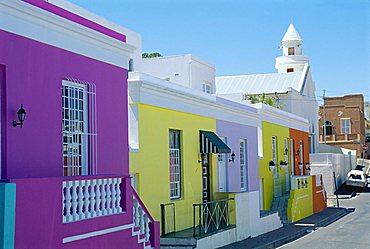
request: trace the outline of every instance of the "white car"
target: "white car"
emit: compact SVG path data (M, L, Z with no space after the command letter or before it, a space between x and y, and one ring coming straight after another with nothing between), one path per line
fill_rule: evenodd
M361 170L351 170L347 175L346 181L346 185L348 186L359 187L363 188L367 187L367 175Z

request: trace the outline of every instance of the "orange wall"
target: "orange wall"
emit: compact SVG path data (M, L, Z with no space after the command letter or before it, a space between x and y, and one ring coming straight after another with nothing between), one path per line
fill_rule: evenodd
M299 153L297 156L297 151L300 147L300 140L304 141L303 142L303 171L304 171L303 175L306 175L306 171L305 166L306 163L310 163L309 156L309 137L307 132L305 132L293 129L290 128L289 131L290 135L290 139L294 139L294 163L295 175L300 175L301 172L299 166L298 168L298 164L300 160Z
M313 213L315 213L323 211L326 207L327 205L325 201L322 183L322 176L320 175L313 175L312 183L313 187L312 186L313 204ZM320 186L316 186L316 178L319 177L320 177L321 184Z

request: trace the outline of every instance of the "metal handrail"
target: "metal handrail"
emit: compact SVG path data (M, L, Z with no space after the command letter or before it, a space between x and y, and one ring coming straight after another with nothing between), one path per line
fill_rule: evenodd
M193 237L200 236L207 233L216 231L227 227L230 225L229 208L229 201L235 198L229 198L227 199L205 202L203 203L193 204ZM198 209L198 218L197 215L197 207ZM198 228L198 235L197 232L197 226ZM198 220L198 225L196 224Z
M166 206L172 206L173 208L173 232L176 232L176 221L175 203L166 203L164 204L160 204L161 208L161 232L162 236L166 234L166 226L165 219L166 215L165 214Z

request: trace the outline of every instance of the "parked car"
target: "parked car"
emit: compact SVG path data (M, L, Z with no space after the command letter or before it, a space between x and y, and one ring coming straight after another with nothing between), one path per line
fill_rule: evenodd
M355 170L352 170L348 172L346 180L346 186L359 187L363 188L367 187L367 175L363 171L356 168Z

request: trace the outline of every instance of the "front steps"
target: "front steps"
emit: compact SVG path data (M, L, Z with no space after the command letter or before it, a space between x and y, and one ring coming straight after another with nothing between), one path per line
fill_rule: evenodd
M271 209L271 212L278 212L280 218L283 224L291 223L292 222L287 219L287 211L288 203L290 196L291 195L287 194L279 197L274 197Z

